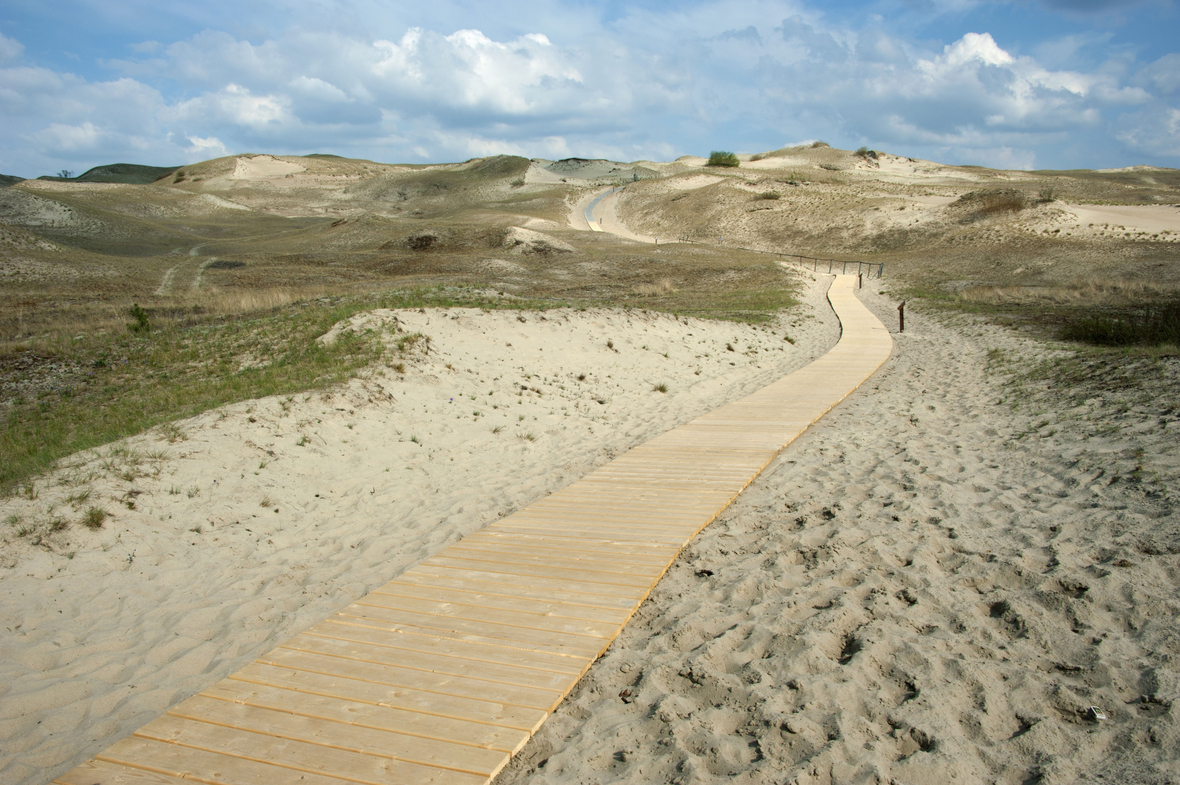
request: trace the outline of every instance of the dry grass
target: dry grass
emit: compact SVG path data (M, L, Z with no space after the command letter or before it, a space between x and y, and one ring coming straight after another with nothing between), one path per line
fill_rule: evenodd
M1096 308L1116 306L1133 306L1166 300L1175 296L1178 289L1173 285L1150 281L1130 281L1091 279L1086 279L1055 286L989 286L971 287L959 293L959 298L967 304L1033 306L1040 305L1063 306L1078 306Z

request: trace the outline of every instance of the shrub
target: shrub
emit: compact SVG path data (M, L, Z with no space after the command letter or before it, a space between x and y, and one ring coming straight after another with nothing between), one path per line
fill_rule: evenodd
M151 331L151 326L149 320L147 311L137 304L133 304L128 313L134 321L128 324L129 331L136 333L145 333Z
M740 162L736 154L732 152L722 151L712 151L707 162L707 166L713 166L736 167L740 166Z
M1115 315L1100 315L1083 318L1066 325L1062 331L1063 339L1104 346L1132 346L1136 345L1157 346L1167 344L1180 345L1180 299L1145 307L1142 311Z
M988 215L1006 212L1016 213L1027 207L1024 195L1015 191L998 191L987 195L979 209L980 214Z
M781 199L781 194L776 191L767 191L760 194L760 198L766 200L777 200Z
M821 140L817 140L811 144L811 148L829 148L830 146L829 144Z

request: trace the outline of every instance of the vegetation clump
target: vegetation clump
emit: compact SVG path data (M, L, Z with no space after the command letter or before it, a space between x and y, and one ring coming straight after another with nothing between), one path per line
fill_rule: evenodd
M707 162L706 166L735 167L740 167L740 161L735 153L726 151L712 151Z
M1062 330L1062 337L1067 340L1100 346L1115 347L1180 345L1180 298L1166 302L1150 305L1123 314L1094 315L1068 322Z
M141 307L137 302L129 310L129 314L133 321L127 325L130 332L137 333L145 333L151 331L151 326L147 311Z

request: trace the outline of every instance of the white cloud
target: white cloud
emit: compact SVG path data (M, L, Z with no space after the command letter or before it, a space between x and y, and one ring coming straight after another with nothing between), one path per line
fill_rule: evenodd
M192 162L227 156L228 151L224 144L216 137L203 138L194 136L186 136L190 146L185 150L189 155L189 161Z
M1171 155L1169 102L1180 88L1180 55L1168 55L1136 71L1133 54L1088 69L1075 53L1093 43L1078 38L1047 49L1042 59L1008 49L984 30L932 45L891 31L881 20L859 30L808 10L796 0L713 0L668 10L633 6L607 26L582 9L538 5L533 24L506 34L477 14L461 29L442 27L446 9L410 28L385 11L352 30L290 26L275 36L249 40L213 28L179 41L136 43L128 60L102 62L122 77L98 82L36 66L0 68L0 111L13 126L12 138L25 140L56 124L44 141L59 149L110 151L97 164L127 148L164 162L230 150L325 151L376 158L459 159L498 151L555 158L573 155L647 159L738 148L754 151L776 146L780 138L824 138L835 144L874 146L960 160L1022 168L1053 159L1065 140L1082 134L1157 155ZM22 56L21 43L0 36L0 58ZM0 164L27 142L0 140ZM512 0L501 16L526 8ZM959 0L933 0L944 12Z
M254 95L249 89L231 82L221 90L179 103L165 112L166 116L182 123L212 125L228 123L258 131L283 124L291 120L287 110L288 99L281 95Z
M48 127L42 130L38 136L43 146L62 151L73 151L91 149L99 142L101 135L100 130L90 122L85 122L79 125L65 125L57 123L50 123Z
M0 33L0 62L11 60L20 57L24 50L23 45L19 42Z

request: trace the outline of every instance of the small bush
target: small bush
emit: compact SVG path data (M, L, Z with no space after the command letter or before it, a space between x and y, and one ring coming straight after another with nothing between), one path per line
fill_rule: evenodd
M1006 212L1016 213L1027 207L1025 197L1018 192L1010 191L1002 191L987 195L979 209L980 214L991 215Z
M830 148L829 144L821 140L816 140L811 144L811 148L815 149L818 148Z
M764 200L777 200L781 199L781 194L776 191L767 191L760 194L760 198Z
M711 151L707 164L709 166L736 167L740 167L740 162L736 154L732 152L722 151Z
M151 324L150 324L147 311L136 303L129 309L129 314L134 321L127 325L129 331L136 333L145 333L151 331Z
M667 393L669 389L667 383L659 383L653 386L653 391L663 393Z
M520 188L525 186L526 182L524 178L517 178L510 183L513 188Z

